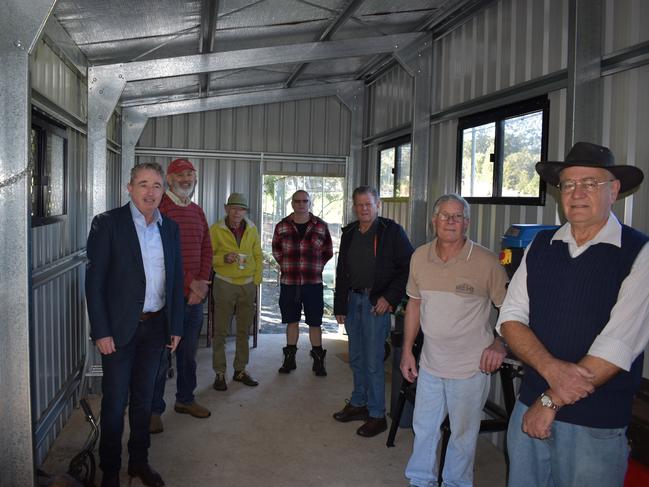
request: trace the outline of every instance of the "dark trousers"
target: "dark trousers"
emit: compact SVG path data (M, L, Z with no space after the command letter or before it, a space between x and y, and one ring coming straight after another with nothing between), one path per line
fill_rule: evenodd
M176 401L183 404L190 404L194 402L194 393L197 383L196 370L197 366L196 359L201 329L203 324L203 304L188 305L185 301L184 312L184 330L183 337L176 350L177 380L177 386ZM169 354L168 349L162 356L160 367L157 377L153 396L152 413L161 416L167 407L163 397L169 368Z
M101 415L101 435L99 447L100 468L105 472L115 473L119 471L121 464L121 443L124 426L124 412L128 403L129 411L130 436L128 442L129 464L133 465L148 462L148 449L150 445L149 426L154 385L160 362L161 355L165 346L165 316L163 312L157 317L138 323L135 335L129 343L118 348L116 352L109 355L102 355L102 365L103 369Z

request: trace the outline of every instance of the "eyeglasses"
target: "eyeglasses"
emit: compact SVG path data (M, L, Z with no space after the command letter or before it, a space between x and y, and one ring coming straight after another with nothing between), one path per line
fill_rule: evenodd
M603 181L599 181L594 178L586 178L581 180L570 180L560 181L557 186L559 190L562 194L569 194L578 189L582 190L587 193L593 193L598 191L600 186L613 181L616 179L614 179Z
M444 212L436 214L441 221L457 222L461 222L465 220L465 218L464 214L451 214L443 213Z
M310 201L307 199L293 199L292 201L295 203L307 203Z

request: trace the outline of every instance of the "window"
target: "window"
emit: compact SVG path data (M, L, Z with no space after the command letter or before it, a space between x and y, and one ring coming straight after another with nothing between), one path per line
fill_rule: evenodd
M541 181L535 170L536 162L546 159L547 149L547 131L549 112L549 103L546 97L542 97L470 116L460 119L458 124L457 185L460 194L472 203L542 205L545 201L545 183Z
M33 167L31 187L31 210L32 222L34 226L50 223L66 213L67 199L66 177L67 163L67 137L65 129L57 125L53 122L34 113L32 120L30 154Z
M379 172L379 196L382 198L390 198L409 197L410 177L411 147L410 137L405 137L383 144L379 146L378 166Z

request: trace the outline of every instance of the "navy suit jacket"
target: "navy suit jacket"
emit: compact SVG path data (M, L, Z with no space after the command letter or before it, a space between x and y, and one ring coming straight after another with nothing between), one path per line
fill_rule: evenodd
M87 255L88 259L85 285L92 340L112 336L117 348L130 342L136 330L143 308L145 297L146 281L141 251L129 204L98 215L93 219L87 243ZM165 260L166 302L165 306L167 342L170 343L170 335L183 336L184 299L183 294L183 273L178 226L174 221L163 216L163 224L159 225Z

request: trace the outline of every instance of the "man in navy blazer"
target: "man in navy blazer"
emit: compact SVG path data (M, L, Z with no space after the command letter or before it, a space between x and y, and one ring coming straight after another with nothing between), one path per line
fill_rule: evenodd
M102 487L119 486L119 472L121 464L121 441L124 425L124 412L128 403L130 428L128 473L148 486L164 486L162 478L148 464L149 425L154 384L164 346L174 351L183 333L183 273L178 225L157 210L164 191L162 169L158 163L143 163L133 167L128 187L131 203L98 215L93 220L87 243L86 297L92 337L102 356L103 378L102 382L101 435L99 450L100 466L103 471Z

